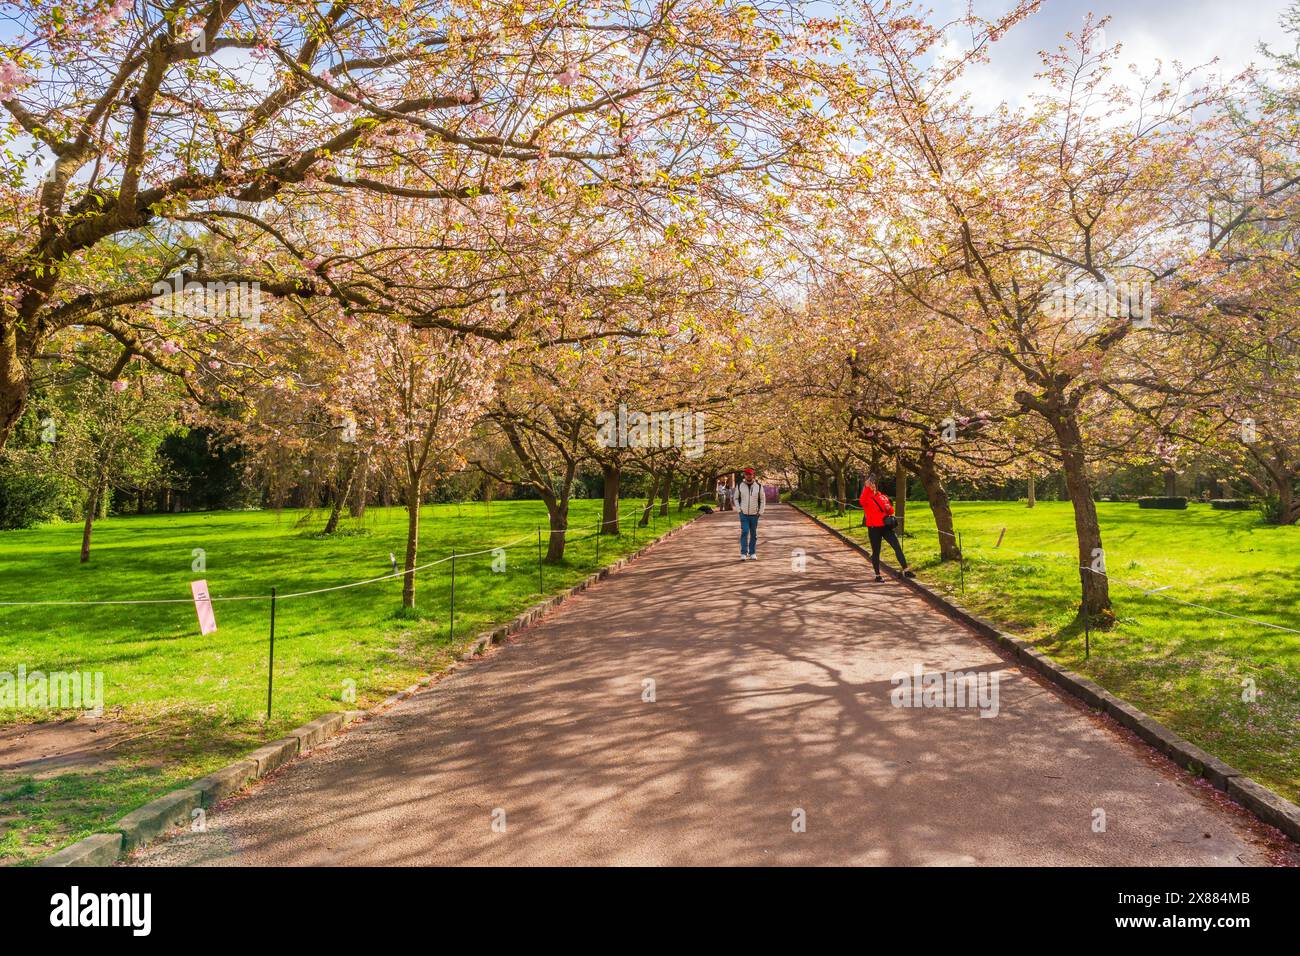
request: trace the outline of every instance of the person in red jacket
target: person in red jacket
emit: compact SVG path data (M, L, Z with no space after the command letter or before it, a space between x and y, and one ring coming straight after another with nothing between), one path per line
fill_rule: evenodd
M905 576L915 577L909 567L896 533L896 521L892 504L889 498L879 491L874 476L867 476L859 501L862 508L871 546L871 558L877 582L882 581L880 562L881 545L884 540L890 543Z

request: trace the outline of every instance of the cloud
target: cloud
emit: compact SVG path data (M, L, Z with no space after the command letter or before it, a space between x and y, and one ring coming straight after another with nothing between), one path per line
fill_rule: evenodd
M1161 60L1168 69L1176 60L1186 67L1205 65L1218 58L1211 71L1230 78L1258 58L1259 43L1280 46L1284 38L1278 23L1290 0L1250 0L1246 3L1233 3L1222 0L1146 0L1107 7L1081 0L1046 0L1041 11L1016 27L990 50L990 63L971 69L962 84L977 107L989 108L1002 101L1019 106L1038 86L1033 75L1040 67L1039 51L1057 48L1068 31L1078 32L1090 10L1098 18L1110 14L1105 41L1121 45L1120 65L1134 64L1145 73ZM990 18L1007 11L1006 0L976 0L975 13ZM965 5L963 0L953 0L949 13L956 15Z

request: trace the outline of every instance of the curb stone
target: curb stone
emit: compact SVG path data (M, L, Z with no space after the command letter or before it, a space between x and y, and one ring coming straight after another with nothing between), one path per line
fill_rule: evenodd
M202 794L198 789L186 788L168 793L127 814L117 822L116 827L121 836L121 850L127 852L150 841L174 826L190 822L191 812L201 806Z
M258 771L257 777L263 777L292 759L299 754L299 738L295 736L290 736L265 745L249 754L247 758L257 763Z
M1103 712L1182 768L1202 778L1246 808L1258 818L1280 830L1294 841L1300 842L1300 807L1190 742L1185 740L1145 713L1088 679L1060 665L1022 639L998 630L995 625L927 586L882 563L882 568L895 580L917 593L929 604L949 617L1009 650L1016 660L1095 709ZM870 553L863 545L792 502L787 502L792 508L869 559Z
M1229 796L1246 805L1264 821L1293 836L1300 831L1300 807L1284 798L1250 778L1243 776L1238 776L1229 780L1227 790Z
M298 752L304 752L318 745L326 739L339 732L346 723L346 714L339 712L333 712L320 717L291 732L290 736L298 739Z
M199 791L202 796L204 808L211 807L229 795L237 792L258 777L258 766L256 760L244 759L209 774L193 782L189 787Z
M122 835L119 831L110 833L97 833L78 841L40 861L35 865L43 867L98 867L109 866L116 862L122 851Z
M362 718L377 715L436 681L440 675L430 674L369 709L327 713L291 731L287 737L264 745L241 759L139 807L116 822L114 832L95 833L60 850L34 865L51 867L100 867L113 865L132 851L177 825L189 824L191 810L210 807L339 733L347 725ZM581 582L526 609L506 624L478 637L459 655L459 660L470 659L537 621L547 611L627 565L659 543L683 530L702 515L697 514L622 558L593 572Z

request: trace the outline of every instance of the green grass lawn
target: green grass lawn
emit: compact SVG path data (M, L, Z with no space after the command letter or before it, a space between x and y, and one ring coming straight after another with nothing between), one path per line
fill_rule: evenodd
M1188 739L1293 800L1300 800L1300 636L1177 603L1173 598L1300 631L1300 528L1264 524L1257 513L1219 511L1194 503L1185 511L1142 510L1134 503L1098 503L1117 626L1091 635L1091 655L1085 659L1085 636L1077 614L1079 587L1072 509L1066 502L1040 502L1032 511L1022 502L954 502L953 509L966 554L964 595L956 562L940 563L932 515L924 502L908 501L904 550L921 578L957 596L961 603L1012 633L1034 640L1039 649L1140 707ZM866 540L858 511L830 521ZM1260 694L1252 703L1243 702L1243 680L1253 680ZM1167 586L1167 590L1150 595L1143 591Z
M450 562L418 574L415 615L401 612L401 578L277 602L273 716L266 721L269 601L216 601L217 632L201 637L189 591L192 579L206 578L213 598L313 590L390 573L389 553L402 557L407 523L403 509L369 509L363 523L345 522L341 534L322 539L324 512L232 512L113 518L96 523L90 564L79 565L80 526L62 525L0 533L0 601L74 601L183 598L185 603L90 607L0 607L0 671L103 671L106 716L126 728L128 739L114 750L120 759L106 769L39 778L0 771L0 861L29 861L95 831L142 803L207 772L325 712L369 706L454 661L459 648L540 599L536 529L547 526L541 501L427 506L422 512L421 565L458 552L488 549L527 536L506 552L504 572L493 572L493 553L456 559L455 640L450 635ZM632 521L641 501L624 502L623 536L602 538L598 562L594 529L600 518L600 501L574 500L566 563L542 569L546 594L566 587L694 515L676 510L633 536ZM0 709L0 725L71 717L66 711ZM190 570L196 548L205 551L206 572Z

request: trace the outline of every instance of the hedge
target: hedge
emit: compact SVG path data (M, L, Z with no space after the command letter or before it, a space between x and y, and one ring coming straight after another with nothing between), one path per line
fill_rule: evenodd
M1184 510L1187 506L1187 497L1161 497L1149 496L1138 498L1139 508L1150 509Z

